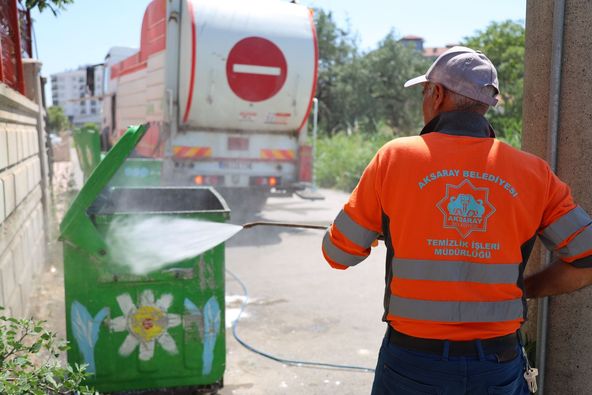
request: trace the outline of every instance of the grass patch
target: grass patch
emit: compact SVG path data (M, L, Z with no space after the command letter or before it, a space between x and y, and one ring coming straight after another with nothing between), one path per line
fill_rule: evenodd
M379 148L387 142L394 138L392 131L384 130L374 134L358 133L348 134L341 132L333 136L320 138L317 142L315 165L316 182L321 187L338 189L348 192L352 191L357 184L364 170Z

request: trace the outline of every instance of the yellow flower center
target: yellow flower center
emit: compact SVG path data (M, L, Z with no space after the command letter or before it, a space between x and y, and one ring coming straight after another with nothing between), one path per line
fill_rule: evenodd
M130 315L129 324L130 332L136 336L141 340L147 342L159 337L166 331L166 314L160 309L153 306L140 306L135 312Z

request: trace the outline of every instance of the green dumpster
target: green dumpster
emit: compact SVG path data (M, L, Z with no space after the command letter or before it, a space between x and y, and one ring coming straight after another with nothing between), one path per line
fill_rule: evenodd
M145 158L128 158L121 167L110 182L110 186L157 186L161 185L162 160Z
M97 128L87 127L81 127L73 130L72 134L78 158L84 177L85 181L89 179L88 178L101 159L100 142L100 133Z
M175 188L165 187L115 187L107 185L145 132L145 126L130 128L99 164L81 190L59 226L64 248L64 264L67 335L71 347L67 354L69 363L86 364L90 374L87 383L103 393L154 393L167 387L166 393L214 392L221 387L225 365L224 289L224 245L220 245L197 257L172 264L144 275L135 275L111 259L105 240L107 229L114 220L125 218L140 218L159 215L223 222L229 218L229 210L223 199L212 188L194 187Z
M109 185L114 186L156 186L161 185L162 160L150 158L127 158L110 180ZM78 128L73 131L73 139L81 169L83 173L85 181L88 180L89 176L106 154L100 151L100 133L96 128L88 127Z

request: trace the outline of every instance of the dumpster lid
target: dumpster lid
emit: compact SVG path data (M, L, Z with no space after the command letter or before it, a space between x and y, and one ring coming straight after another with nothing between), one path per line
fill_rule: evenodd
M86 216L86 212L123 164L147 131L147 124L136 126L130 126L117 142L105 156L91 174L77 195L63 219L60 225L60 234L62 238L66 237L69 232L76 231L72 225L82 216Z

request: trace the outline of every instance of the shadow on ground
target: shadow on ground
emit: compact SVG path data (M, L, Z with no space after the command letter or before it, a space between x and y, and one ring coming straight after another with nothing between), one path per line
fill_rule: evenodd
M301 233L305 230L295 228L268 226L256 226L252 228L244 229L225 243L229 247L259 246L262 247L277 244L282 241L281 234L290 234L292 235ZM238 225L243 225L247 223L263 221L269 221L269 219L263 217L261 213L250 213L237 211L231 213L231 218L229 222Z

